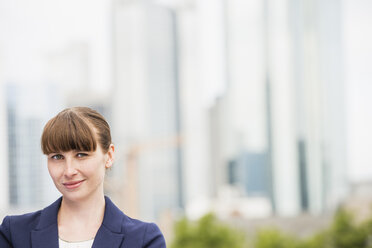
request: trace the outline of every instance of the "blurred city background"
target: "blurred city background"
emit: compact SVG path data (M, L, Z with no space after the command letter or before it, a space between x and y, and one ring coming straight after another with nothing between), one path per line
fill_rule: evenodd
M168 240L172 240L174 222L184 216L194 221L211 212L220 219L248 231L263 225L275 226L300 235L306 235L328 225L335 211L341 206L345 206L361 218L368 217L372 200L372 66L372 0L89 0L11 0L0 0L0 217L39 209L53 202L59 195L48 175L45 158L40 149L40 135L47 120L67 106L90 106L104 115L110 123L117 152L114 167L107 175L105 191L121 209L130 216L158 223Z

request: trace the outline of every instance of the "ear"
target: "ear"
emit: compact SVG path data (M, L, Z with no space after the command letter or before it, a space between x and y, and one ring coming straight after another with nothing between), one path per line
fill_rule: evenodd
M110 144L110 146L107 153L108 157L108 158L106 162L105 167L107 169L111 167L112 167L113 163L114 163L115 155L115 148L113 144Z

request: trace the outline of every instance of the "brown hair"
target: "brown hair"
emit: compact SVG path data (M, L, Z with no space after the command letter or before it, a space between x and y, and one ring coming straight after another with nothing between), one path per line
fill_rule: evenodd
M111 143L111 137L110 128L104 117L96 111L87 107L71 107L63 110L50 120L45 125L41 139L41 147L44 154L49 154L55 152L66 152L71 150L86 151L95 151L97 148L97 141L104 153L108 151Z

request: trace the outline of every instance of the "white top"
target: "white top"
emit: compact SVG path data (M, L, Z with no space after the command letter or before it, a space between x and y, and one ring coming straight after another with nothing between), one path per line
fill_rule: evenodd
M86 240L87 241L71 242L65 241L59 238L59 247L62 248L91 248L93 244L94 239Z

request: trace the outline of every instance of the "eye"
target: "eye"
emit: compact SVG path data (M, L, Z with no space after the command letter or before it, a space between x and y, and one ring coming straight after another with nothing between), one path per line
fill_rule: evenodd
M88 154L86 153L78 153L77 152L76 157L81 158L88 156Z
M56 155L52 155L51 158L54 160L59 160L63 159L63 156L60 154L54 154Z

